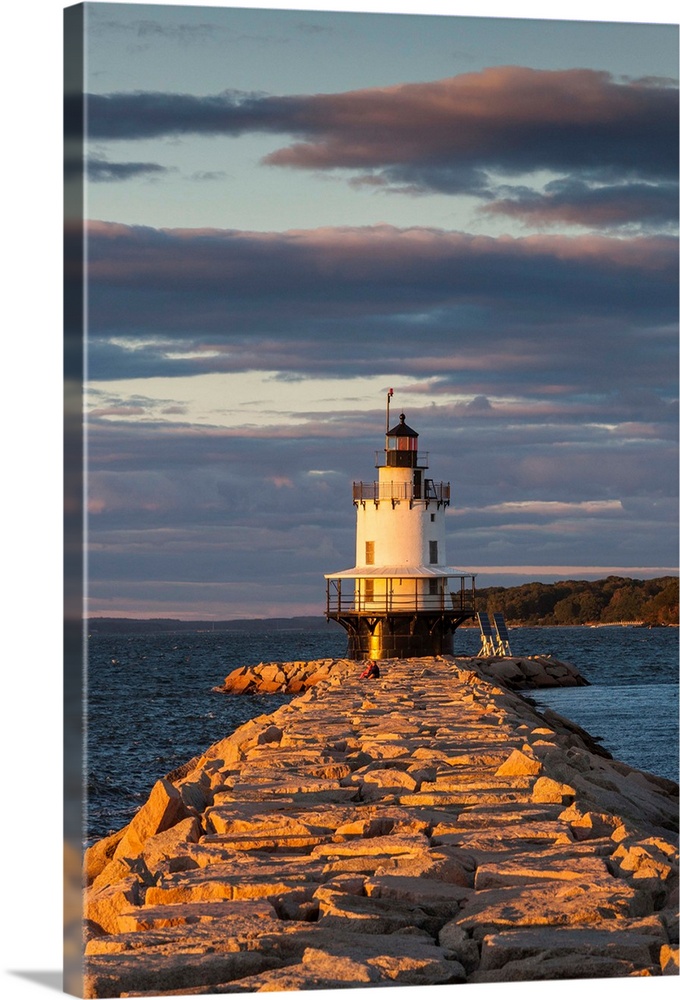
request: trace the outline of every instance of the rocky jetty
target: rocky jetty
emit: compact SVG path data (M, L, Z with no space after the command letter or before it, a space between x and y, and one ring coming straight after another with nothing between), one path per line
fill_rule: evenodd
M335 673L344 674L348 661L328 658L312 661L273 662L237 668L226 677L223 685L213 690L232 694L281 692L295 694L314 686L320 681ZM588 685L587 681L572 664L557 660L550 656L500 657L440 657L440 661L464 663L485 677L497 680L513 690Z
M510 686L521 682L486 661L447 657L384 661L378 680L359 680L360 665L351 661L318 661L307 670L252 668L264 683L301 684L302 693L273 713L255 718L155 785L150 796L127 827L89 849L86 856L84 995L88 997L191 995L307 989L665 975L678 973L678 788L674 783L615 762L578 728L553 713L541 713ZM518 668L535 687L535 674ZM539 657L521 661L535 668Z

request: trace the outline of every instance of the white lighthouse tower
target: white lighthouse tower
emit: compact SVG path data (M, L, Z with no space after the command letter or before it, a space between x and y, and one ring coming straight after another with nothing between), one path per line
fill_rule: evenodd
M450 484L427 478L428 453L418 453L418 436L401 413L397 426L389 428L390 389L387 399L387 426L384 452L376 453L377 481L353 483L353 499L357 514L355 565L349 569L327 575L327 619L338 621L349 633L349 658L400 658L451 653L455 628L475 614L474 575L465 574L446 563L445 513L450 501Z

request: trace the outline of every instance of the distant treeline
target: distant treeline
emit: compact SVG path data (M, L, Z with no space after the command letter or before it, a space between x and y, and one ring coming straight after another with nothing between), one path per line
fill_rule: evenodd
M502 612L510 625L555 625L559 626L635 622L651 625L669 625L678 623L678 578L669 576L647 580L639 580L609 575L606 579L594 581L574 580L559 581L553 584L531 583L509 588L493 587L477 590L477 609L481 611Z

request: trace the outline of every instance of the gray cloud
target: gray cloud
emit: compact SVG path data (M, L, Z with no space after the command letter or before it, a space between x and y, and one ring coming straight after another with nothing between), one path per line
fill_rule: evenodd
M436 192L470 194L492 203L494 212L518 212L525 200L520 189L510 200L497 198L498 175L513 178L544 169L578 182L544 198L543 215L559 216L561 222L581 222L589 200L593 211L587 223L596 226L608 200L607 225L655 221L661 214L664 224L677 221L669 188L677 183L678 92L675 83L655 79L617 81L609 73L584 69L549 71L507 65L437 81L341 93L281 97L232 91L206 96L144 92L88 95L91 139L129 139L192 134L238 136L250 132L293 135L297 141L266 156L265 164L303 169L351 171L354 182L407 193ZM66 123L78 129L78 108L67 100ZM650 191L644 197L639 184L664 186L653 205ZM613 190L597 197L592 185L605 185ZM536 215L540 205L524 205Z
M510 373L517 386L532 387L543 394L621 392L647 386L673 386L677 343L677 244L671 237L623 238L543 236L499 240L431 229L399 230L389 226L272 233L250 233L210 230L163 230L95 222L89 232L90 366L93 378L264 369L290 375L332 376L375 372L376 357L397 358L404 373L429 378L435 372L443 387L462 386L473 395L485 395L506 385Z
M84 173L88 181L93 183L125 181L135 177L146 176L152 178L172 171L158 164L150 162L113 162L101 157L89 156L83 161L80 157L68 155L64 159L64 176L66 180L80 180Z
M90 157L86 161L86 171L87 179L92 182L112 182L129 180L130 178L142 176L153 177L168 173L168 169L159 164L148 162L111 162L107 160Z
M524 188L507 188L508 197L499 198L480 208L483 213L517 218L535 226L574 225L603 228L641 224L651 228L676 227L678 215L678 184L664 183L658 185L637 183L594 186L578 180L560 180L547 184L543 193Z
M125 287L142 310L146 295L155 308L159 294L173 298L179 310L178 326L192 314L194 327L202 323L195 311L198 300L205 302L202 312L207 329L216 323L211 310L218 304L221 322L247 311L252 320L257 317L256 301L263 316L291 308L304 322L305 315L349 315L357 313L405 312L415 314L453 303L484 307L490 302L522 302L525 309L542 308L549 301L559 316L577 311L643 313L672 316L675 304L676 240L660 238L627 239L539 237L497 239L424 228L399 229L385 226L264 233L252 233L224 230L159 230L143 227L93 222L90 226L90 277L95 293ZM579 304L573 302L575 287L579 288ZM109 322L102 313L97 329Z

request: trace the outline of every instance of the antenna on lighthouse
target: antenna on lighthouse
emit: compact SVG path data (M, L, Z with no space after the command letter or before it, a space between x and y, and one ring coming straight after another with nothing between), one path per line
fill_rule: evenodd
M393 395L393 389L389 387L387 394L386 420L386 434L389 433L389 415L390 399Z

